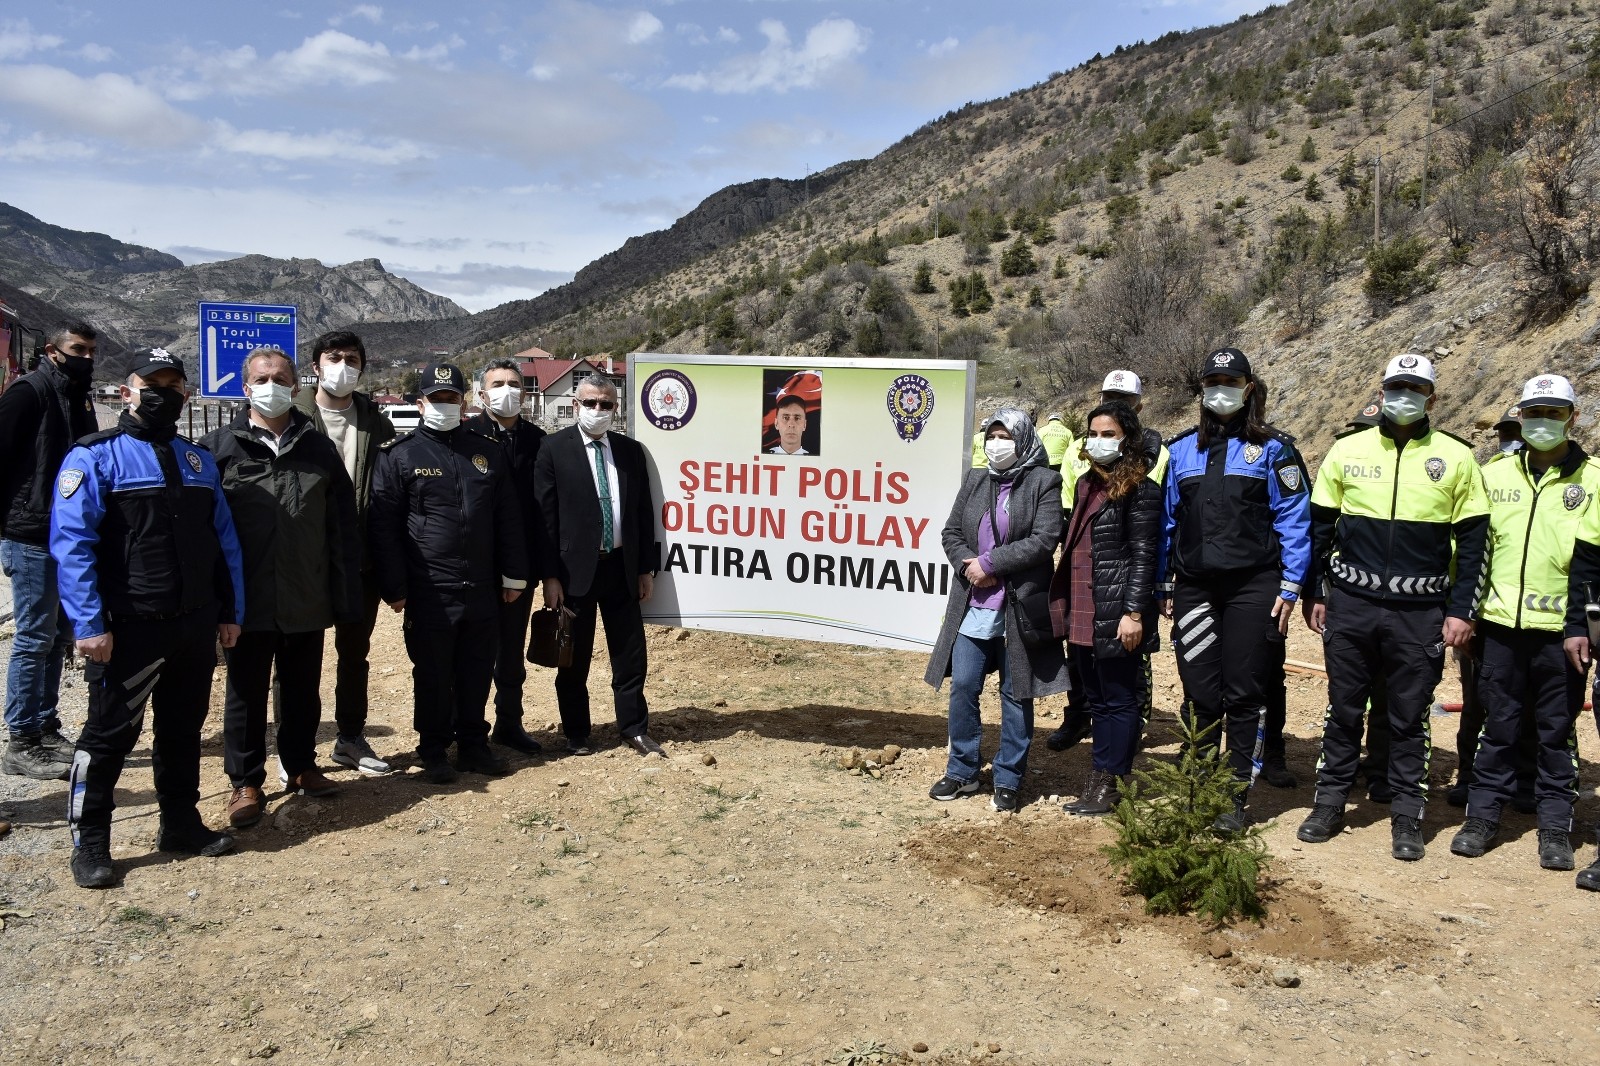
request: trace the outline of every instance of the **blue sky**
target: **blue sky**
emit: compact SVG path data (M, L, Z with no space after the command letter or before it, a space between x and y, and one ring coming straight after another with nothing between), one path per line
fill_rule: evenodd
M0 1L0 198L57 225L104 232L197 262L250 252L336 263L369 257L472 310L539 293L633 235L666 226L719 187L764 176L799 177L846 159L869 157L931 119L968 101L998 97L1125 43L1228 20L1266 5L1262 0L1004 0L659 0L653 3L584 2L500 3L477 0L320 4L283 0Z

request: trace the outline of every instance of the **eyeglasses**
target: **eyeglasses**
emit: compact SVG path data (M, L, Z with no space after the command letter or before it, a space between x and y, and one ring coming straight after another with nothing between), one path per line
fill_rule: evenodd
M590 399L578 399L578 404L586 408L604 411L611 411L615 409L616 405L615 401L589 398Z

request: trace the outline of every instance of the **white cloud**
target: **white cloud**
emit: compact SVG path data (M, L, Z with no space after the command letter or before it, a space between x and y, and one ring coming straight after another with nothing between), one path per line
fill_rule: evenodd
M450 53L465 46L465 41L458 35L452 34L450 38L425 48L413 46L405 52L399 54L399 58L414 62L422 62L441 70L451 70L454 64L449 60Z
M113 48L93 43L86 43L76 50L76 54L88 62L101 63L108 62L117 55Z
M329 25L337 26L348 20L362 18L375 25L382 23L384 11L380 5L368 4L359 4L343 15L337 15L329 19Z
M922 50L906 62L893 79L891 94L924 112L936 112L971 101L988 99L1017 88L1018 71L1028 69L1034 53L1041 43L1039 36L1015 32L1008 28L988 27L964 42L949 38Z
M725 43L738 43L741 39L741 35L731 28L724 26L718 28L716 35L716 40Z
M200 140L205 132L202 122L178 110L151 89L121 74L103 73L87 78L57 67L31 64L0 67L0 100L16 104L43 117L52 127L103 136L147 148L167 148Z
M549 82L557 76L560 68L546 64L536 64L528 70L528 75L538 82Z
M628 25L626 40L631 44L641 44L659 35L663 30L663 23L654 15L648 12L639 12Z
M781 93L815 86L823 76L866 50L870 32L850 19L829 18L817 23L807 33L803 45L794 48L784 23L771 19L763 20L758 28L768 42L761 52L733 57L711 71L672 76L664 83L669 87L726 94L768 90Z
M55 35L34 33L28 20L0 20L0 61L33 57L39 52L54 50L63 43L63 38Z
M934 59L942 58L952 52L960 45L957 38L951 36L926 47L927 54Z
M6 158L21 162L35 162L54 163L81 162L96 158L98 152L90 145L77 140L50 138L36 132L25 137L10 141L6 146Z
M338 30L324 30L290 50L276 53L269 59L261 59L252 45L200 55L189 51L180 60L191 64L200 78L198 82L176 81L165 89L170 98L180 100L198 99L214 91L236 96L276 95L308 86L340 85L354 89L395 80L395 59L383 43L364 41Z
M361 164L387 166L413 162L435 156L434 151L410 141L395 139L383 144L365 143L357 133L337 130L314 134L305 134L260 129L236 130L224 123L218 123L213 138L216 147L229 152L283 161L313 160L327 164Z

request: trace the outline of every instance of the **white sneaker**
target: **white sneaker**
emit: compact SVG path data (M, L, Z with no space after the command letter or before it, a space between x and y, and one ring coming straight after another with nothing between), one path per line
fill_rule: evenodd
M356 770L365 775L372 776L380 776L390 773L391 767L389 763L379 758L364 737L359 736L352 738L341 735L336 738L330 758L334 763Z

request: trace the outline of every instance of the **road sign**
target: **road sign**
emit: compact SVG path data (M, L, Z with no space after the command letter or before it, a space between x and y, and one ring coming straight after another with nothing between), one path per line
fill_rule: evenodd
M295 306L203 302L199 304L200 376L200 394L207 398L244 399L245 393L240 372L243 361L253 350L263 347L276 347L294 357L296 353L296 310Z

